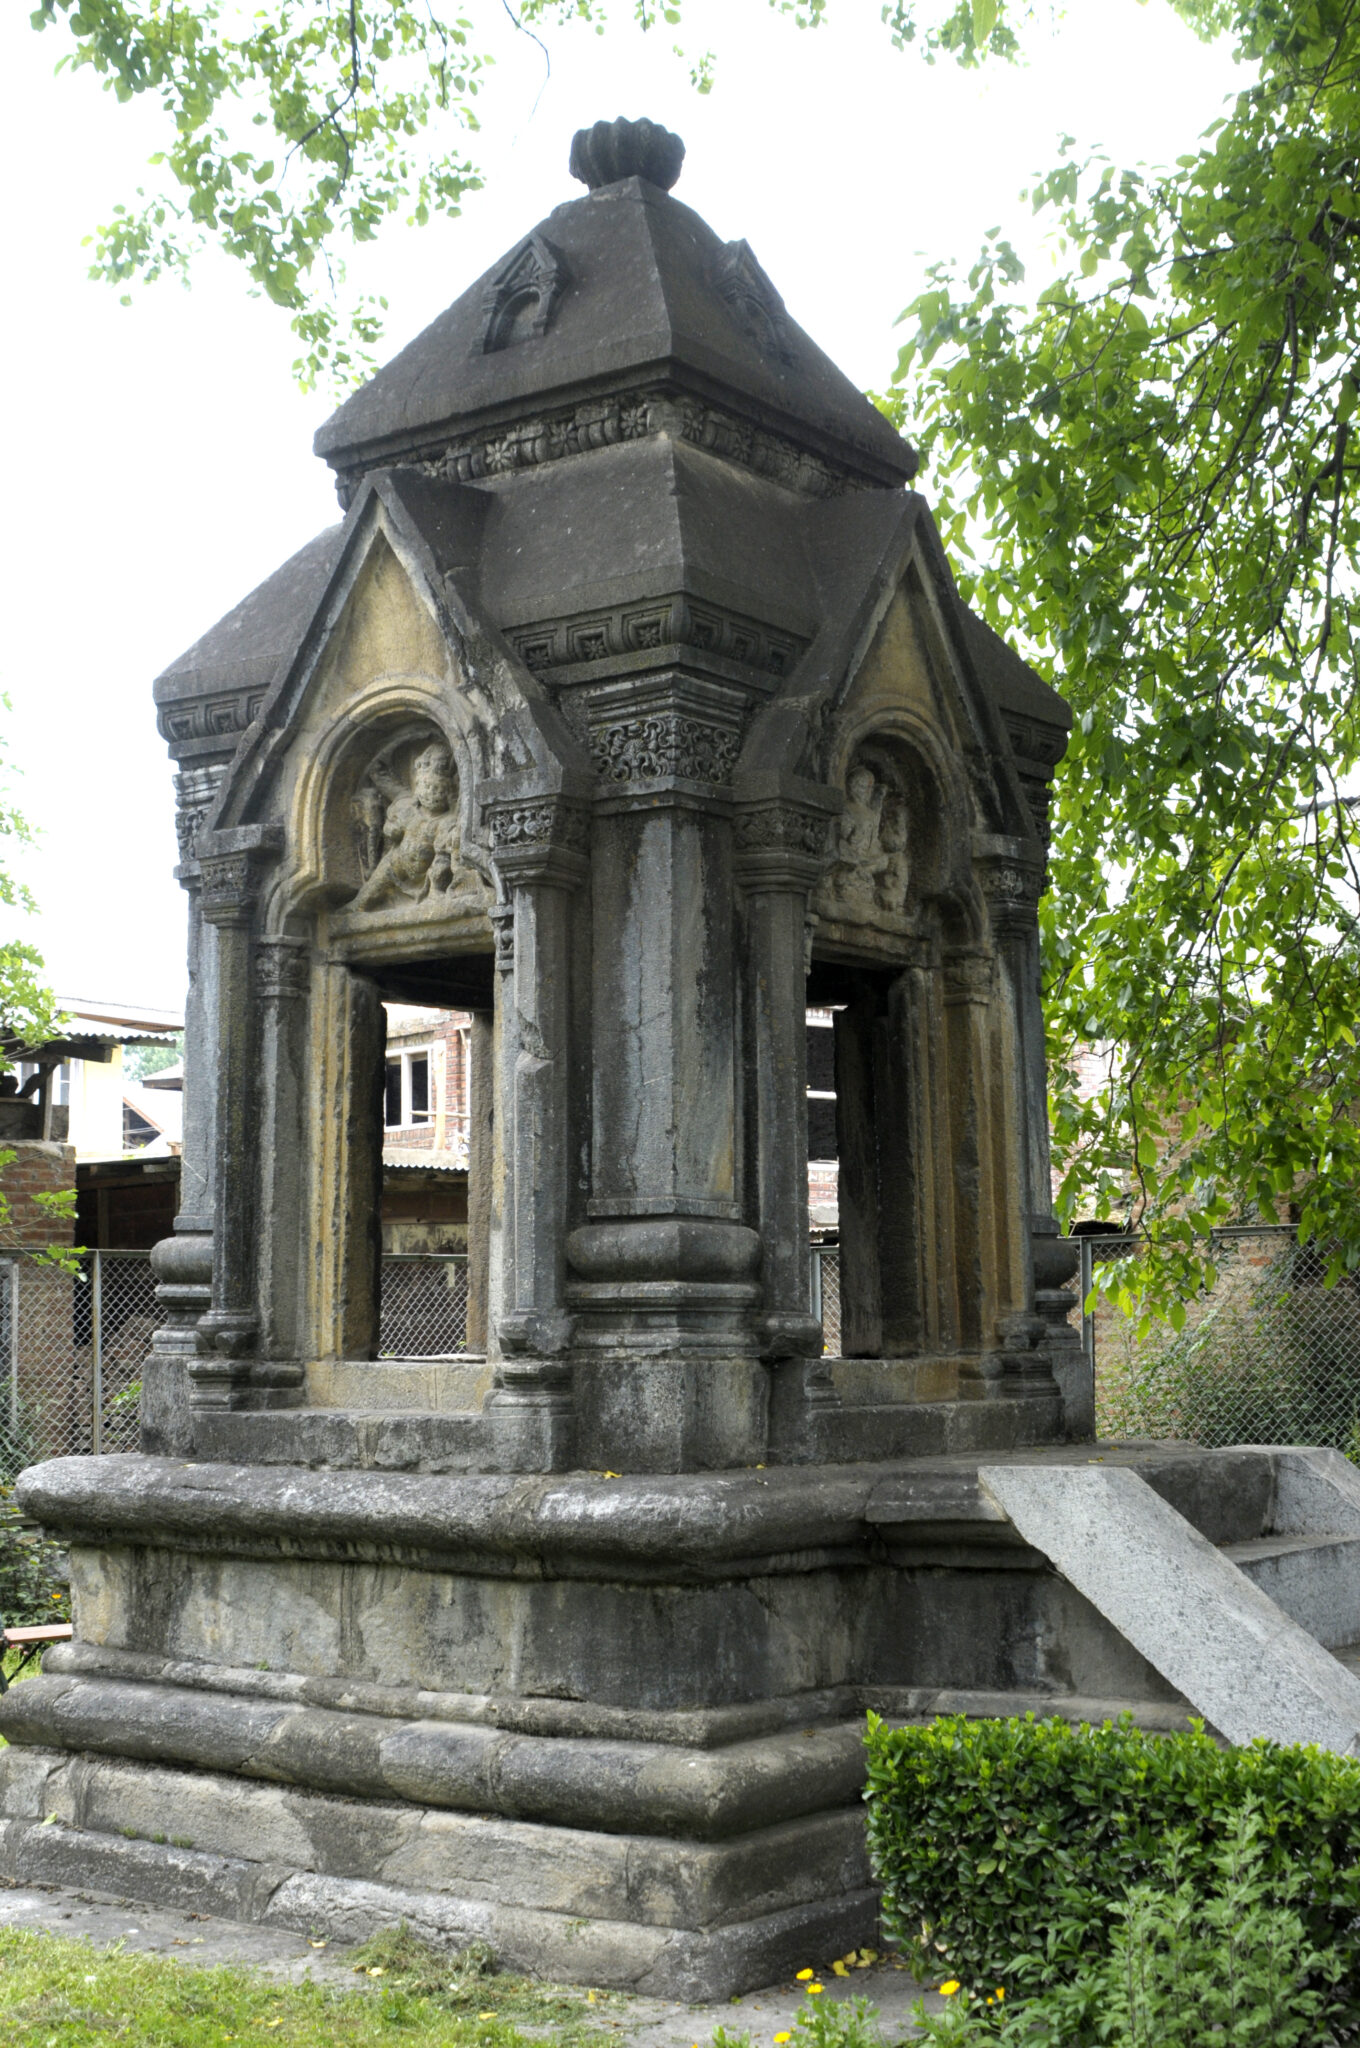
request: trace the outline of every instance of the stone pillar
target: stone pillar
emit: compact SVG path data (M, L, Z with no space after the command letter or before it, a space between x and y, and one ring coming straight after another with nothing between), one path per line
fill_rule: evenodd
M630 1469L680 1470L751 1462L765 1456L769 1386L751 1313L759 1304L760 1237L741 1220L737 1174L735 905L730 808L713 782L732 735L669 711L637 725L663 734L656 746L641 732L613 757L616 790L597 808L593 865L593 1126L589 1222L569 1239L577 1327L578 1453L582 1461Z
M974 842L975 867L986 898L997 955L1008 1045L998 1068L1008 1099L1005 1123L1011 1156L999 1178L1030 1227L1019 1231L1012 1261L1013 1294L997 1319L998 1346L1009 1392L1056 1394L1057 1390L1042 1343L1046 1325L1035 1309L1032 1237L1057 1235L1052 1206L1037 907L1043 874L1014 841L990 838Z
M748 1080L743 1120L751 1134L754 1208L761 1240L762 1313L760 1327L765 1355L773 1359L821 1356L821 1323L811 1314L807 1184L806 952L809 896L825 869L827 824L824 813L782 803L739 809L735 820L736 872L744 896L745 1032Z
M555 796L489 804L493 860L513 910L513 958L508 1005L502 992L500 1033L504 1234L500 1281L502 1304L496 1319L500 1356L488 1407L498 1461L510 1470L562 1470L571 1455L571 1321L565 1305L566 1237L570 1197L571 945L574 894L587 875L588 816L584 809Z
M883 1310L879 1266L879 1216L878 1153L875 1105L875 1042L878 1006L876 986L867 980L858 985L851 1000L834 1016L834 1046L840 1235L841 1349L844 1357L881 1357L883 1353Z
M307 1311L302 1343L306 1354L321 1359L365 1360L377 1357L381 1268L382 1108L386 1017L376 985L340 964L323 963L314 970L310 1034L312 1092Z
M494 1012L472 1012L468 1052L468 1241L466 1343L469 1352L483 1352L487 1347L495 1122Z
M996 1312L997 1223L992 1196L994 1182L987 1064L989 1011L992 988L992 961L983 949L960 947L946 952L943 971L945 1017L949 1142L952 1158L953 1236L960 1343L965 1350L981 1350Z
M258 1213L266 1221L260 1236L257 1281L259 1338L251 1385L280 1400L302 1384L304 1258L303 1241L306 1213L308 998L311 976L311 951L300 941L275 937L256 943L253 966L259 1010L258 1102L260 1131Z
M212 1301L198 1328L205 1347L191 1365L193 1407L221 1409L248 1405L246 1354L254 1349L260 1330L255 1285L257 1103L255 1081L256 1038L251 933L260 863L273 848L260 828L238 828L210 837L227 843L204 850L202 915L217 932L217 1110L215 1131Z
M185 1004L183 1114L179 1207L172 1236L154 1247L151 1259L160 1316L142 1372L139 1418L141 1448L150 1455L187 1455L193 1447L189 1417L190 1367L200 1350L198 1324L211 1305L214 1123L217 1004L217 933L201 916L202 871L197 856L197 837L219 788L225 765L211 764L186 770L175 777L181 862L176 871L187 898L187 984Z

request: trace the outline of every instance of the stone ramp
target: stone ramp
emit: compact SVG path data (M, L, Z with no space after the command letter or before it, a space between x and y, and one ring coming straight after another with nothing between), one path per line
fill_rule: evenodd
M1024 1541L1047 1557L1067 1581L1226 1739L1238 1744L1263 1736L1282 1743L1311 1742L1342 1754L1360 1754L1360 1677L1324 1646L1313 1626L1341 1647L1360 1604L1360 1480L1335 1453L1279 1451L1272 1527L1260 1537L1217 1546L1130 1467L1099 1462L990 1465L979 1468L980 1485Z

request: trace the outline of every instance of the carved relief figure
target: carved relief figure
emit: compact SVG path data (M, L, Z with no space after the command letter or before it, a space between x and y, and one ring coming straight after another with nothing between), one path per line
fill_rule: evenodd
M890 856L881 846L882 813L888 792L866 765L860 762L848 775L846 807L839 820L837 854L825 886L832 916L864 914L872 907L880 877L888 866Z
M879 831L879 846L885 858L875 886L875 899L880 908L900 915L905 911L909 874L907 816L905 800L897 791L888 791L884 802Z
M365 879L353 901L353 909L373 910L398 897L418 902L472 880L461 865L455 782L451 752L442 742L434 742L419 751L411 765L409 786L381 756L368 770L368 780L354 800Z

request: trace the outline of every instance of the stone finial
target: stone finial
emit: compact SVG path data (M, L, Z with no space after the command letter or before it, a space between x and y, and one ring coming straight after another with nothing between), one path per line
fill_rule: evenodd
M685 153L683 139L648 119L630 120L621 117L611 122L603 121L577 131L572 142L569 163L570 174L592 190L631 177L640 177L663 190L669 190L679 177Z

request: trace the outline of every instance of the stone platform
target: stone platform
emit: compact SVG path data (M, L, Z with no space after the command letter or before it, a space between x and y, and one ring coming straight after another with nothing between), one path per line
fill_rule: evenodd
M1153 1728L1261 1711L1258 1733L1318 1737L1318 1671L1334 1748L1360 1736L1360 1681L1330 1652L1355 1639L1360 1480L1335 1454L1155 1446L1033 1450L993 1464L962 1458L672 1477L436 1475L200 1464L144 1456L56 1461L25 1476L23 1504L70 1544L78 1637L0 1706L0 1868L23 1881L78 1882L139 1899L350 1938L402 1919L447 1944L488 1939L509 1967L682 1998L724 1998L875 1938L876 1902L863 1850L862 1716L1041 1711L1094 1720L1127 1709ZM1053 1564L1072 1532L1073 1488L1091 1493L1111 1535L1084 1541L1082 1566ZM1202 1585L1224 1619L1198 1667L1180 1625ZM1179 1545L1171 1579L1159 1558L1170 1529Z

